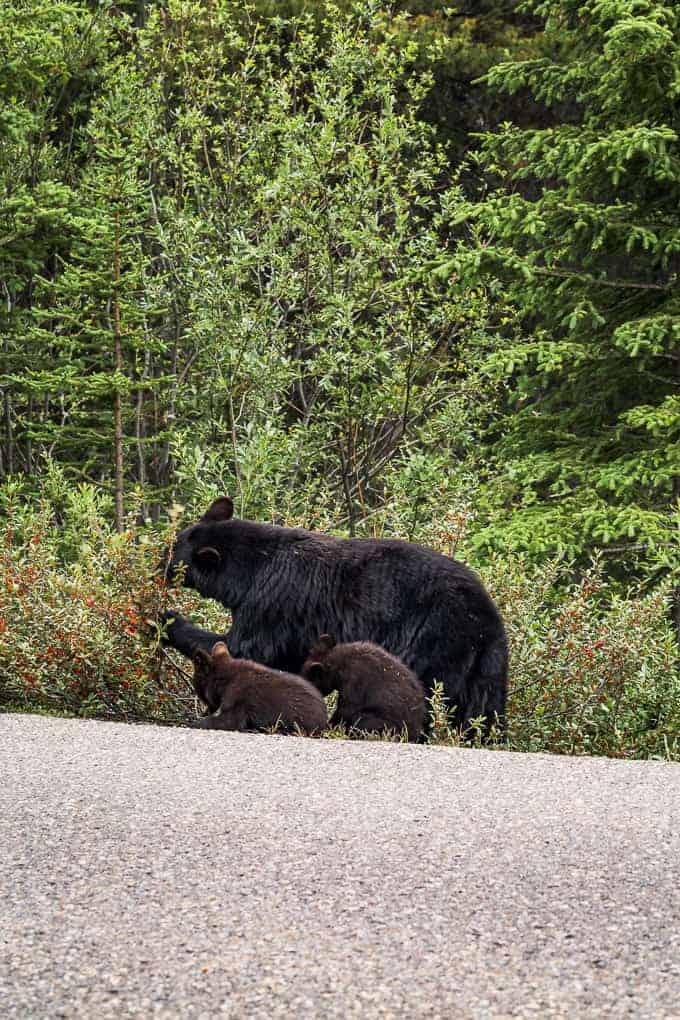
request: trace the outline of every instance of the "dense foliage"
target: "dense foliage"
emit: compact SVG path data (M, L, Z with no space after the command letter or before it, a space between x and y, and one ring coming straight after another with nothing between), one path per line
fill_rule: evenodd
M672 0L498 0L452 5L424 0L253 1L217 0L7 0L0 23L0 474L3 586L0 595L0 702L122 717L184 718L194 710L185 677L162 655L148 626L168 597L153 581L153 567L175 502L191 512L227 490L242 515L354 534L397 535L458 553L481 569L504 609L514 646L509 746L619 755L677 755L680 686L670 620L680 636L680 346L680 120L680 16ZM217 621L220 614L183 593L183 607ZM440 705L436 733L454 739Z
M491 185L487 196L469 206L476 242L461 260L469 274L490 273L516 313L511 330L487 363L487 369L506 382L508 399L495 431L495 453L501 469L493 479L493 518L479 540L536 554L561 550L579 559L601 547L619 577L636 570L645 578L670 569L679 581L680 412L680 14L676 4L627 0L558 1L532 5L545 21L552 57L496 65L486 79L493 88L512 94L524 89L555 112L555 126L528 129L509 123L484 138L477 162Z
M138 484L146 511L156 515L179 488L183 499L201 499L215 483L232 492L250 513L336 514L351 530L410 486L446 498L441 482L460 453L466 353L485 314L485 295L476 287L455 295L428 270L447 246L438 196L447 172L445 152L418 113L432 83L415 65L422 48L395 44L394 28L407 26L368 6L344 16L330 4L324 18L259 23L238 4L193 2L147 5L141 29L111 6L17 4L14 28L31 14L30 31L38 36L30 87L11 69L25 60L22 36L7 29L9 107L16 112L3 145L4 218L10 243L5 251L4 364L5 425L0 472L37 474L45 452L83 481L94 478L115 498L119 527L127 494Z

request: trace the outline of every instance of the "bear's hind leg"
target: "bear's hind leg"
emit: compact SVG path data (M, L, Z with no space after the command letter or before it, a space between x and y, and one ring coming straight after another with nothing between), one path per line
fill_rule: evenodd
M344 722L347 727L357 732L369 734L385 734L390 733L400 736L403 728L398 726L394 721L389 720L378 714L369 711L362 713L351 720L345 719Z

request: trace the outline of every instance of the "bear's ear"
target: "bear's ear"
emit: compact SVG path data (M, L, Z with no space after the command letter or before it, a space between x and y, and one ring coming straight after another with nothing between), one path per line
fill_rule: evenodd
M200 667L204 667L211 664L211 654L204 649L198 648L193 651L192 660L195 666Z
M305 673L307 680L316 685L320 684L323 681L324 669L322 664L318 662L313 662L306 666Z
M327 634L321 634L314 648L320 651L330 651L336 644L334 638Z
M195 557L200 561L202 565L209 566L218 566L221 562L221 556L219 552L216 548L209 546L200 548L195 554Z
M221 496L214 501L202 517L203 521L225 521L231 519L233 515L233 502L231 498L227 496Z
M225 658L230 659L231 657L226 642L220 641L214 644L211 651L212 658L215 659Z

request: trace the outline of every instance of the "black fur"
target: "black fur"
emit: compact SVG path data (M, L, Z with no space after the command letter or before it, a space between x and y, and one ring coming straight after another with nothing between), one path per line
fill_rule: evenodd
M323 635L311 650L302 670L302 675L316 686L324 696L338 690L337 708L331 721L332 726L343 725L364 732L402 732L405 727L410 741L417 741L422 733L426 715L425 692L418 678L397 658L376 645L368 642L358 642L337 645L328 635Z
M229 730L264 730L278 725L281 732L292 732L296 730L311 734L320 732L327 726L327 713L325 703L317 689L303 678L265 667L250 661L232 658L224 642L217 642L210 652L199 648L194 655L194 687L197 695L212 713L198 723L202 728Z
M332 633L339 642L369 641L385 648L413 670L428 693L438 678L451 704L457 706L457 721L464 729L474 717L485 716L488 724L504 719L508 658L506 637L500 614L475 573L458 561L418 545L389 539L341 539L304 530L233 519L231 500L222 496L197 523L180 532L163 568L170 579L182 561L186 566L183 583L231 609L234 623L226 638L232 654L297 674L319 633ZM210 649L218 636L197 629L173 612L178 622L168 630L168 640L180 651L190 656L195 645Z

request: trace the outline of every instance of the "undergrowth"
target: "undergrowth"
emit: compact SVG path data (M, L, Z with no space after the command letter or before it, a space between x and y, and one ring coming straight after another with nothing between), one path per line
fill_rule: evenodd
M137 523L132 515L123 534L117 534L106 521L96 490L87 486L53 492L41 504L26 504L18 491L7 485L0 495L0 708L55 712L119 720L187 724L201 714L191 686L190 663L160 646L155 621L165 608L178 608L209 628L225 632L225 610L187 590L167 590L156 570L164 547L172 539L173 525L160 529ZM511 646L511 665L506 736L497 733L489 745L513 750L680 760L680 688L669 608L669 593L663 586L650 590L610 591L597 564L575 581L563 562L537 568L519 559L499 559L487 565L483 577L505 617ZM437 687L431 700L430 743L479 746L482 723L461 738L455 719ZM327 732L329 738L348 735L340 730Z

